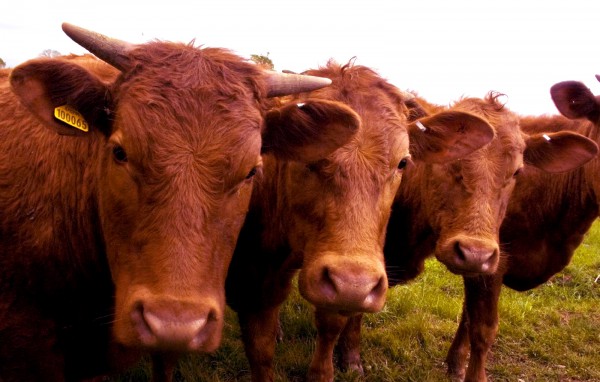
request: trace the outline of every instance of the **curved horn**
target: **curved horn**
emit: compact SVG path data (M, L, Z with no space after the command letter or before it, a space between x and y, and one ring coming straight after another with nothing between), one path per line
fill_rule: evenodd
M331 84L332 82L329 78L325 78L312 76L287 73L279 73L271 71L266 71L268 92L267 93L267 97L273 97L311 91L325 87Z
M102 60L113 66L121 71L125 71L130 68L130 61L128 53L135 45L119 40L110 38L101 34L67 23L62 23L62 29L67 35L78 44L85 48Z
M600 80L600 75L596 74L598 75L595 75L596 78L599 82Z

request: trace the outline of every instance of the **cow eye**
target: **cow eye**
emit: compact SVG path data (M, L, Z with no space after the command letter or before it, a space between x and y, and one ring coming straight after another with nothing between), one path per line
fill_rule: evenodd
M409 156L407 156L400 161L398 165L398 169L402 170L408 166L410 164L411 160Z
M254 166L246 176L245 179L250 179L255 176L258 170L258 167L256 166Z
M114 160L118 163L126 163L128 160L126 152L120 145L115 145L112 150Z
M517 177L522 171L523 167L520 167L514 172L513 177Z
M306 164L306 169L311 172L315 173L319 173L325 166L327 162L325 161L327 160L320 160L315 162L309 163Z

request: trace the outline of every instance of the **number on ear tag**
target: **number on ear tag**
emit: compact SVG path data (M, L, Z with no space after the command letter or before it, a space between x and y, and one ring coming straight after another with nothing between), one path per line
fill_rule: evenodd
M89 126L82 115L77 111L71 107L67 105L63 105L55 108L54 113L55 118L68 124L69 125L74 127L85 132L89 132Z

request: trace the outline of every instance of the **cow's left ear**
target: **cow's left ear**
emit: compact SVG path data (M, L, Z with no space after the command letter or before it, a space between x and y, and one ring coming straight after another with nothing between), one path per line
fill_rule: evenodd
M494 138L494 131L487 121L468 113L456 111L445 111L418 120L409 125L409 132L410 152L414 160L419 160L428 163L441 163L461 158L489 143Z
M563 81L552 86L550 91L552 99L560 113L570 119L587 118L593 122L597 122L600 112L600 105L594 95L583 83L575 81Z
M106 113L108 90L105 84L81 66L57 59L42 58L44 59L35 59L15 67L10 74L10 83L13 90L23 105L37 117L43 123L63 135L78 135L85 134L85 127L83 123L87 124L88 130L93 128L106 129L108 123ZM60 108L67 106L67 112Z
M263 133L263 140L262 153L270 153L281 159L308 162L313 162L324 158L340 147L349 142L359 129L360 123L360 118L352 109L342 103L325 100L308 100L302 103L289 103L279 108L269 111L265 118L266 127Z
M556 173L568 171L578 168L597 156L598 152L598 145L593 141L579 134L568 131L562 131L554 133L542 133L531 135L525 139L526 143L526 148L524 154L524 160L526 164L531 165L549 173Z

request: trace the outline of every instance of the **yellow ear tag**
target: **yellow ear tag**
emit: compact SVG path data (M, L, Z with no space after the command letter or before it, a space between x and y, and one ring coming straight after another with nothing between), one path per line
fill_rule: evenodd
M83 116L77 111L71 107L67 105L63 105L55 108L54 113L55 118L68 124L69 125L74 127L85 132L89 132L89 127Z

